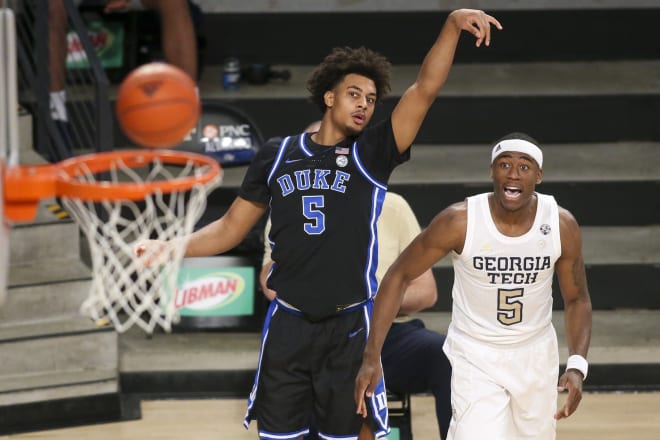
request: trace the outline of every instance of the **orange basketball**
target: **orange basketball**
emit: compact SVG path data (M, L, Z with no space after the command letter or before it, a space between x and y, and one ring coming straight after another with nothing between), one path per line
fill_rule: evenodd
M194 81L182 70L170 64L159 62L155 62L140 66L129 73L121 83L117 94L116 107L117 118L125 134L133 141L145 147L163 148L178 145L197 123L200 112L200 102Z

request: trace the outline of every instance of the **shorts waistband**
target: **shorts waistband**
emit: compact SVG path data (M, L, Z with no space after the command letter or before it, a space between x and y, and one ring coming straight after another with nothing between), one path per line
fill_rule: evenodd
M282 306L282 307L291 311L296 311L294 312L302 313L300 310L283 300L276 297L274 300Z
M277 304L281 306L283 310L296 315L301 316L305 316L304 312L294 306L279 298L275 297L273 301L277 302ZM369 301L373 301L373 299L368 299L370 300L366 300L344 306L342 306L341 310L337 311L336 315L347 313L354 311L359 308L364 307Z

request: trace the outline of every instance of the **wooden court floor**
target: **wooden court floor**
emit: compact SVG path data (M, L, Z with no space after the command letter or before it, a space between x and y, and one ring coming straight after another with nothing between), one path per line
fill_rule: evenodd
M247 431L241 426L245 408L245 400L223 399L219 400L188 400L144 401L142 405L142 420L79 427L6 436L0 436L0 440L71 440L176 440L253 440L257 438L255 423ZM578 411L571 418L558 422L558 440L660 440L660 392L654 393L589 393L585 395ZM433 399L425 396L415 396L412 401L413 435L415 440L438 439L438 434L434 416Z

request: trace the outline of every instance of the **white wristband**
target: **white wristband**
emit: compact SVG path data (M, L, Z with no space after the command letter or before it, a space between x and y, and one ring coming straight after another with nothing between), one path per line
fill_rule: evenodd
M566 370L571 369L575 369L581 372L583 376L583 380L586 380L588 371L588 362L583 356L575 354L568 357L566 364Z

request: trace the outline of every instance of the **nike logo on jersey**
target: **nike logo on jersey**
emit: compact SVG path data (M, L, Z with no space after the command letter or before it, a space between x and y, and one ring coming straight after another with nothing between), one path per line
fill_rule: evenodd
M352 338L359 334L364 328L362 327L357 330L348 334L348 337L351 338Z
M298 162L304 160L304 158L299 158L301 159L286 159L285 162L287 164Z

